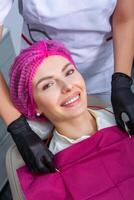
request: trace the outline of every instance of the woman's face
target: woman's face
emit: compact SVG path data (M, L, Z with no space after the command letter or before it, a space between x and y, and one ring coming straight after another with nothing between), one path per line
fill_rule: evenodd
M84 80L73 64L70 63L69 60L61 56L53 55L55 56L50 56L44 60L38 68L33 79L33 94L37 107L36 111L43 114L53 123L61 121L69 120L80 115L86 110L87 106L87 98Z

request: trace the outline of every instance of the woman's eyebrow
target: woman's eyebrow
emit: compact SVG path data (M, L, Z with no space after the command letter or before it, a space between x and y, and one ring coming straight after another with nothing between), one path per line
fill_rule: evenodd
M66 64L65 65L62 69L61 72L62 70L62 72L66 70L66 68L70 65L72 65L70 62Z
M47 76L49 77L44 77L39 80L36 84L36 88L38 85L39 84L43 81L45 80L52 79L54 77L52 76ZM62 69L61 72L62 70L62 72L66 70L66 68L70 65L72 65L70 62L66 64L65 65Z
M49 77L44 77L39 80L36 84L36 88L38 85L39 84L43 81L45 80L52 79L54 77L52 76L47 76Z

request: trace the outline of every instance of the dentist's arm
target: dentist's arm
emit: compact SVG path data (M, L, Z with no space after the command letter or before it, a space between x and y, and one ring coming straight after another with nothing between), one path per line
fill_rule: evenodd
M112 94L111 98L117 124L123 129L125 129L125 127L122 118L122 114L124 111L127 115L129 119L127 123L127 126L129 129L130 134L134 134L134 95L131 90L132 80L130 76L131 76L131 72L134 54L134 1L132 0L117 0L117 5L112 19L113 35L114 48L115 68L115 72L112 77Z
M10 98L8 87L3 77L1 71L0 74L0 116L8 127L8 132L12 135L13 139L17 146L19 151L28 167L31 171L36 172L51 172L55 171L55 168L53 162L53 156L51 152L49 151L47 147L45 147L43 142L31 129L25 118L26 117L21 116L20 112L15 108ZM13 0L4 0L0 2L0 40L2 39L3 25L4 20L6 17L12 6L13 2Z
M20 117L21 114L20 113L14 106L10 99L8 87L3 77L1 71L0 74L0 95L1 93L0 97L1 95L0 106L0 115L3 119L5 123L7 126L16 119Z
M8 127L8 132L12 135L13 139L17 146L19 151L28 167L31 171L36 172L46 172L46 173L55 171L55 168L53 162L53 156L52 154L44 144L42 140L32 131L25 118L25 117L21 116L20 112L15 108L11 101L9 94L8 87L1 73L0 74L0 115L3 120Z

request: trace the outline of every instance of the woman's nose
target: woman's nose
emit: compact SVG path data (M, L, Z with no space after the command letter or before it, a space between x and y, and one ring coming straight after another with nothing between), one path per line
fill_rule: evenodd
M62 93L66 93L71 91L73 87L73 85L71 83L67 82L62 82L62 90L61 88L62 92Z

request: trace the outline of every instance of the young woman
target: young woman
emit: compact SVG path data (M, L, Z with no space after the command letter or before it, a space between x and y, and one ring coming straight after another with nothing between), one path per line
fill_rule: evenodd
M24 47L42 38L55 39L63 42L69 49L77 65L78 70L83 76L86 83L87 93L92 94L105 101L111 103L111 92L112 94L112 103L117 124L125 130L124 123L122 119L122 112L127 113L129 123L126 124L129 130L129 133L133 134L134 130L134 95L131 90L132 81L131 76L131 71L133 59L134 47L134 14L133 10L134 4L134 0L96 0L92 1L86 0L83 1L79 0L71 0L58 1L48 0L28 0L30 1L23 0L19 0L19 10L24 20L22 35L22 42ZM12 124L8 129L9 132L14 134L19 131L15 129L20 126L20 131L19 133L25 142L25 134L29 131L30 127L24 124L19 116L21 114L14 108L7 95L7 92L2 75L0 73L0 90L3 97L1 100L0 111L0 116L3 118L7 125ZM42 171L41 165L44 163L39 163L35 158L36 153L41 151L43 148L40 138L34 138L34 148L35 152L32 152L31 143L27 144L23 143L23 147L21 149L21 153L29 168L33 169L33 162L36 167L36 171ZM0 2L0 37L2 34L4 20L12 6L14 0L5 0ZM30 162L25 155L26 150L28 155L32 155L31 162ZM21 145L20 140L16 140L16 144L18 147ZM111 88L111 76L112 78L112 91ZM47 154L44 148L44 156ZM40 159L42 159L42 155L40 153ZM44 165L44 172L46 167L45 165ZM50 168L47 169L51 172ZM128 97L126 101L126 96Z
M55 127L52 134L52 138L49 143L49 149L55 156L54 161L56 168L56 173L48 174L41 176L30 173L25 166L18 170L18 176L24 193L27 200L39 199L40 200L45 198L50 200L69 199L107 199L111 200L116 197L116 199L133 199L133 180L134 171L133 173L134 163L133 159L134 147L134 140L129 138L126 133L124 133L116 127L116 124L112 113L105 111L94 111L87 108L87 95L84 81L73 61L68 50L62 45L57 42L44 40L36 43L29 48L22 51L13 64L10 73L10 92L12 100L19 111L27 118L35 120L49 120ZM126 166L126 159L128 163Z

